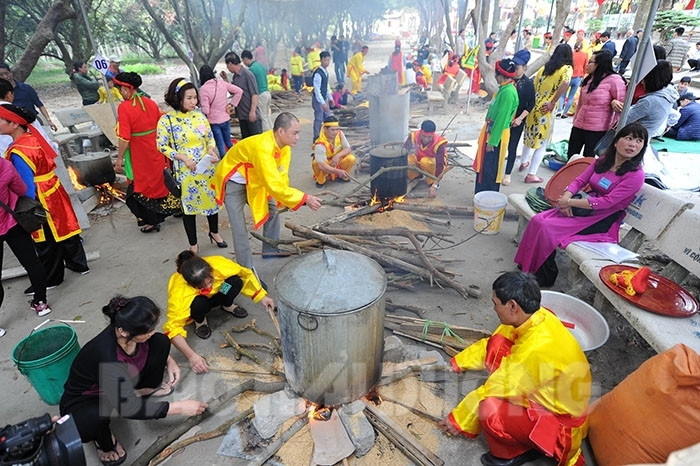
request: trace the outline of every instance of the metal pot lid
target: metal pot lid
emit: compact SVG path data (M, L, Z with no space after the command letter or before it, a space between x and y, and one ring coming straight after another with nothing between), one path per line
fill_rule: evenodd
M386 275L382 267L375 261L361 254L353 252L331 249L305 254L285 264L276 275L274 282L276 299L285 305L302 313L317 315L328 315L352 313L373 303L383 296L386 288Z

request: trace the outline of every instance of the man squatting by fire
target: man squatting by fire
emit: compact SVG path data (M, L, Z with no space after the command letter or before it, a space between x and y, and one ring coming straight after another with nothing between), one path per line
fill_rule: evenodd
M443 174L447 164L446 147L447 140L442 136L436 133L436 124L431 120L424 120L420 129L410 134L404 144L404 148L409 151L408 160L408 165L417 167L423 171L437 177L438 181L426 177L425 181L429 187L429 196L432 198L436 197L439 186L439 181ZM420 177L420 174L412 170L408 170L408 178L412 180Z

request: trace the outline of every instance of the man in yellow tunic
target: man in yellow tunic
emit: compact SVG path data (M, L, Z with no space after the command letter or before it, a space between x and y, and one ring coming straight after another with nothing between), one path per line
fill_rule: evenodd
M516 466L533 460L543 454L556 460L560 466L583 466L585 461L580 447L584 434L591 387L591 376L588 362L577 341L552 312L540 306L541 293L534 276L520 272L507 272L496 279L492 286L494 309L501 323L490 337L479 341L462 351L451 360L452 369L457 372L487 369L490 374L485 383L468 394L437 427L451 435L461 434L474 439L482 430L490 451L481 457L482 464L489 466Z
M364 67L364 58L368 51L369 47L364 45L361 50L361 51L352 56L348 63L347 74L352 79L352 86L351 93L355 95L362 91L362 74L369 74Z
M318 138L314 143L313 147L312 164L313 176L316 182L316 186L320 188L325 184L327 179L346 182L350 180L349 173L355 162L355 156L351 154L351 147L342 131L340 130L337 118L333 116L329 116L324 119L321 131Z
M289 112L283 112L276 119L272 129L261 134L249 137L235 144L218 164L212 182L216 200L220 206L224 202L231 223L236 261L244 267L253 269L253 260L245 221L244 208L246 203L251 207L254 229L264 225L263 234L266 238L279 239L280 225L277 208L282 205L295 210L305 204L313 210L318 210L322 204L319 199L289 186L289 167L291 159L291 147L295 146L299 138L300 126L298 118ZM263 257L274 257L277 249L263 242Z

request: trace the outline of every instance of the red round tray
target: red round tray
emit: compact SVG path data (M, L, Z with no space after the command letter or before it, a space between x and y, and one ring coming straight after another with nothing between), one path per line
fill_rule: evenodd
M547 183L545 187L545 196L550 202L555 203L563 194L567 186L576 178L583 173L588 166L596 160L591 157L585 157L568 163L558 170Z
M601 280L614 292L628 301L645 310L662 315L674 317L688 317L698 312L699 305L696 299L685 289L671 280L654 273L650 275L647 288L644 293L633 296L628 295L623 288L617 286L610 281L610 275L626 270L636 271L638 267L614 264L603 267L598 274Z

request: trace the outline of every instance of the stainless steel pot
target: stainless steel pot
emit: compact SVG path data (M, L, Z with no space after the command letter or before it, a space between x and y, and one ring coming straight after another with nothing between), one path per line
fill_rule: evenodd
M286 378L294 391L306 399L322 405L334 405L353 401L368 393L380 379L383 350L384 294L386 287L386 276L381 266L366 256L348 251L325 250L304 255L287 263L277 274L274 284L279 313Z

